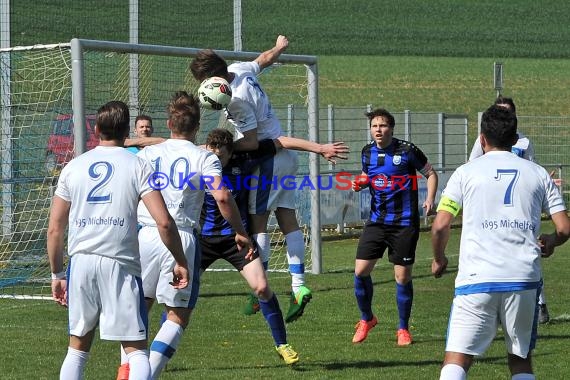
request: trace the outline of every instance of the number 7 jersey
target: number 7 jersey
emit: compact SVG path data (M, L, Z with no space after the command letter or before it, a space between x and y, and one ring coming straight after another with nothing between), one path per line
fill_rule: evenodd
M500 291L514 291L537 287L541 279L540 248L536 240L540 234L541 212L551 214L565 210L564 200L545 169L536 164L505 151L492 151L458 168L450 178L441 197L456 203L463 208L463 213L459 263L459 270L456 280L456 294L463 294Z

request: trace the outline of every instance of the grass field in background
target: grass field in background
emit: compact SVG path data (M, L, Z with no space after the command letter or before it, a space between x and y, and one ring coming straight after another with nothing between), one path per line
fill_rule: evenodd
M290 53L301 54L361 56L427 56L568 58L570 54L567 44L570 39L567 16L570 12L570 3L553 0L514 0L507 4L488 0L477 1L463 0L404 0L396 2L389 0L312 0L266 0L262 3L254 0L242 0L242 44L245 51L261 51L267 49L273 35L286 34L295 42L290 49ZM56 7L53 2L39 1L31 8L25 2L11 1L11 22L12 46L69 41L72 37L81 38L127 41L129 37L129 2L125 0L59 0ZM141 43L225 49L233 50L233 1L221 0L187 3L170 0L139 0L139 38Z
M288 35L291 43L286 53L316 55L319 59L321 105L357 106L365 104L381 105L396 113L401 111L467 113L472 125L476 122L476 112L485 109L494 98L492 67L494 61L504 62L504 94L514 97L521 115L568 115L567 90L570 86L570 67L568 43L570 39L567 16L570 12L570 2L519 0L503 5L490 1L407 0L396 2L385 0L372 1L318 0L266 0L261 7L257 1L242 0L242 42L244 51L262 51L270 48L279 33ZM128 1L63 0L58 7L41 3L31 9L25 2L11 2L12 46L44 43L68 42L72 37L121 41L128 41ZM140 25L139 38L141 43L233 50L233 1L217 0L184 7L172 1L140 0ZM78 22L88 14L90 22Z
M427 232L421 233L414 273L415 296L411 322L414 344L407 348L397 347L395 337L398 322L392 266L385 259L380 261L372 276L375 287L373 310L378 316L379 324L361 345L352 345L351 340L359 314L353 294L353 265L357 239L325 242L323 248L324 275L308 275L307 280L315 295L302 318L288 326L288 340L300 354L300 363L292 369L283 364L273 350L270 334L261 314L247 317L240 313L248 289L237 273L206 273L202 279L201 296L189 327L176 354L161 378L244 379L389 379L412 380L437 378L443 356L448 314L453 294L453 283L456 272L459 230L454 230L447 252L450 258L449 274L440 279L433 279L430 270L431 256L430 237ZM56 379L66 351L67 339L67 317L64 309L48 301L24 301L0 300L0 329L2 336L0 371L2 379ZM539 325L539 339L534 355L534 365L537 378L562 379L570 375L570 367L567 357L570 323L567 269L570 265L570 245L565 245L544 262L546 293L552 319L548 325ZM509 379L502 336L500 332L486 355L476 361L470 372L470 379ZM117 344L96 339L86 371L86 379L113 379L119 358ZM282 309L286 310L290 276L284 273L271 273L270 282L278 295ZM160 309L154 308L151 320L151 332L156 333Z

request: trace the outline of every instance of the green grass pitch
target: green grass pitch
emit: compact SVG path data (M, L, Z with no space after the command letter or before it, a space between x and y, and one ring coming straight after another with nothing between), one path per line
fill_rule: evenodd
M247 317L241 314L241 308L248 290L238 273L208 272L202 278L201 296L179 348L162 379L192 378L211 379L288 379L292 377L310 379L437 379L443 356L447 318L453 294L453 282L457 266L459 229L454 229L447 252L450 258L449 273L441 279L434 279L430 273L431 253L429 232L422 232L414 272L415 295L411 323L414 344L406 348L397 348L395 336L398 321L392 268L385 259L379 262L373 274L375 289L373 308L379 319L379 324L361 345L352 345L351 340L359 314L353 294L353 264L357 239L348 239L323 243L323 263L325 274L308 276L307 281L315 295L302 318L288 326L288 340L300 354L300 363L291 369L283 364L273 349L271 335L261 314ZM0 300L0 329L3 343L0 347L0 378L5 379L52 379L57 377L67 347L67 315L64 309L48 301L24 301ZM570 264L570 245L559 247L554 256L544 261L546 294L552 320L548 325L539 325L539 338L534 355L534 365L537 378L563 379L570 373L567 357L567 347L570 336L569 294L567 290L567 269ZM119 359L118 344L96 339L86 371L86 379L114 379ZM484 357L477 359L470 372L471 379L509 379L501 332ZM278 295L283 311L288 308L289 275L284 273L270 273L270 284ZM160 309L154 308L151 318L151 332L156 333Z

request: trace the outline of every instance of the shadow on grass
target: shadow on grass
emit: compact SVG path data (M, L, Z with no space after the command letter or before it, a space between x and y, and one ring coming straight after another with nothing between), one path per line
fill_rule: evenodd
M376 360L374 361L355 361L349 362L327 363L315 363L315 365L320 365L323 369L331 371L345 370L351 368L363 369L370 368L379 368L396 367L403 366L401 367L418 366L429 366L442 364L440 360L415 360L407 362L408 361L386 361Z

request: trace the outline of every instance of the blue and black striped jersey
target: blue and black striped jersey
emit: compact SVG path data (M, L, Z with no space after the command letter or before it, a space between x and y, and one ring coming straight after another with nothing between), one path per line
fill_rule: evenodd
M389 225L404 226L414 226L419 225L418 194L418 178L417 171L429 165L427 158L421 150L411 143L394 137L392 143L384 149L380 148L374 143L365 146L362 150L362 171L367 174L370 181L369 189L371 196L370 221Z
M232 195L239 209L243 224L248 231L248 195L249 189L248 182L248 178L259 163L265 159L276 154L276 148L273 140L267 139L259 142L258 150L250 152L235 152L227 165L222 168L222 184L228 188ZM236 234L228 222L223 217L214 198L207 189L200 217L201 234L205 236L224 236Z

